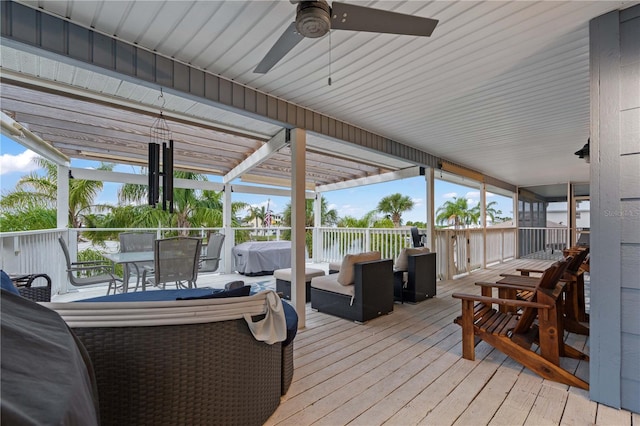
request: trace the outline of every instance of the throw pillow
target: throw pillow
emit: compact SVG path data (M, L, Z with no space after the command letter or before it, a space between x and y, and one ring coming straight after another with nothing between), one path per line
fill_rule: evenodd
M380 260L382 255L377 250L372 252L367 252L356 254L349 254L344 257L338 275L337 282L345 286L353 284L355 279L354 264L362 262Z
M190 297L176 298L176 300L189 300L208 299L219 298L236 297L249 296L251 288L250 284L245 286L229 290L223 290L202 296Z
M420 247L416 248L403 248L397 258L394 266L396 271L408 271L408 255L415 255L427 253L431 253L430 252L429 248L425 247Z
M12 293L20 296L19 290L16 288L13 282L9 276L4 270L0 270L1 280L0 278L1 284L1 288Z

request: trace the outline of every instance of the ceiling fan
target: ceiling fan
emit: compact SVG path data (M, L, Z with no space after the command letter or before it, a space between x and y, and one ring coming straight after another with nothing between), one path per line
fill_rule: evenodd
M323 36L332 29L372 32L420 36L430 36L436 27L438 20L342 3L334 1L330 7L325 0L311 1L290 0L293 4L297 3L296 21L291 23L255 69L254 73L266 73L305 37L318 38Z

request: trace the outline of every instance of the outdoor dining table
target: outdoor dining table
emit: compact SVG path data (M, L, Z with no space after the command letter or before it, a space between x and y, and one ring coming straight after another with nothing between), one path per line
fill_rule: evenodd
M101 254L107 259L115 264L123 264L130 263L134 265L138 269L136 263L141 262L154 262L154 251L145 251L143 252L128 252L106 253ZM123 280L123 291L125 294L128 290L128 276L125 276ZM138 270L137 278L139 280L140 274Z

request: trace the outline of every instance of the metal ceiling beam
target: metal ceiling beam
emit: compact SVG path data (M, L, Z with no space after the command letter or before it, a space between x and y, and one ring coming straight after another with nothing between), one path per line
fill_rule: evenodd
M21 124L14 120L3 112L0 112L2 133L9 138L19 142L19 143L58 165L69 166L70 160L68 157L35 134Z
M413 177L420 176L424 176L425 172L424 167L417 166L414 167L367 177L331 184L317 186L315 191L320 193L325 192L363 186L366 185L375 184Z
M265 144L229 172L223 177L223 183L229 183L233 180L239 177L244 173L249 171L266 160L272 155L280 150L284 146L289 143L289 129L284 129L279 132Z

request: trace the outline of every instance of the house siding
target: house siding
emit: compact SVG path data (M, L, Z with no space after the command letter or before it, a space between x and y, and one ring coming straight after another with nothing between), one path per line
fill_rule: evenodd
M625 10L612 12L592 20L590 25L591 85L591 140L592 144L591 183L591 347L590 377L591 381L590 396L596 401L640 413L640 317L640 190L640 5Z

